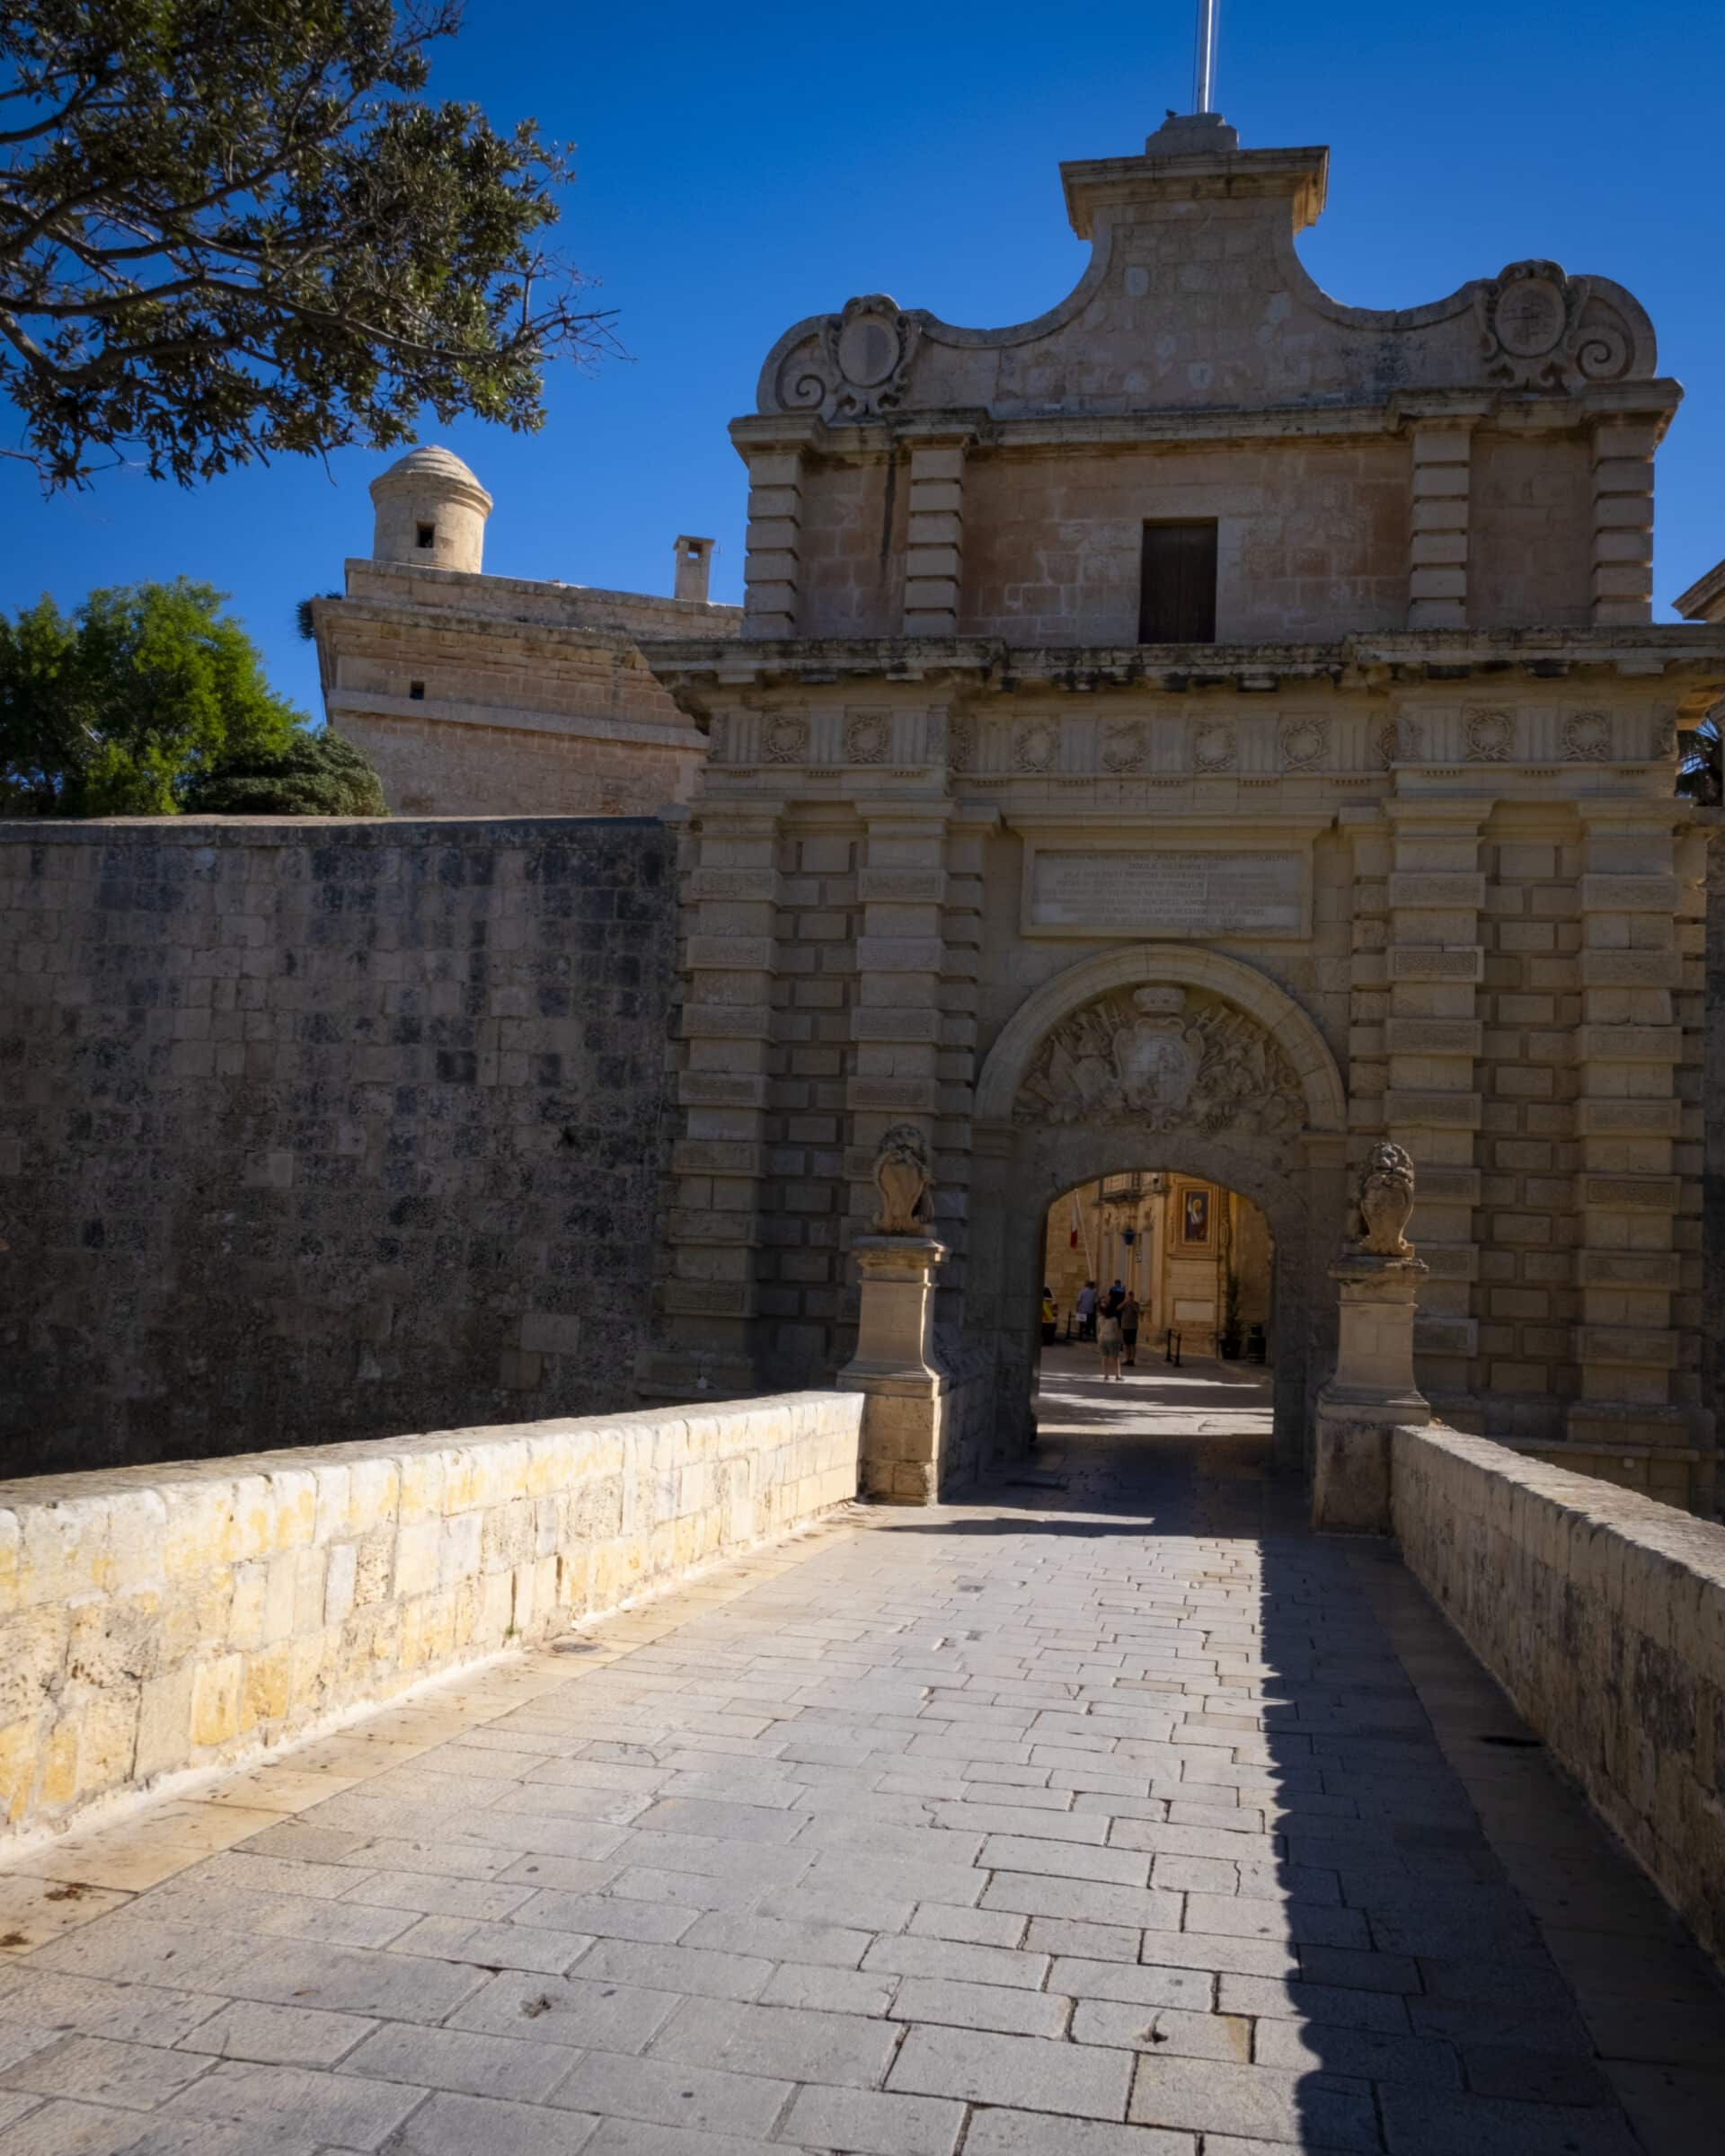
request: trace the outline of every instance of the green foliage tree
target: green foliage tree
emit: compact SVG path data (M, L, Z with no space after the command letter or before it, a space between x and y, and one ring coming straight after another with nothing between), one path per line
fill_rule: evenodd
M184 484L280 451L316 455L355 442L382 448L409 441L423 404L447 421L468 413L526 430L541 424L544 366L557 352L588 358L608 341L607 315L576 306L581 278L541 244L571 170L569 148L543 142L531 120L500 135L473 105L423 102L428 48L460 28L456 0L13 0L0 13L0 386L24 416L23 456L52 491L129 455Z
M362 752L328 729L296 737L284 749L243 752L225 757L210 770L193 778L187 789L183 804L188 813L208 814L382 817L388 813L379 777Z
M12 620L0 615L0 809L13 815L170 814L180 808L193 781L226 755L285 750L307 724L305 715L268 686L259 653L241 625L220 611L226 596L205 585L183 580L96 590L69 616L46 596Z

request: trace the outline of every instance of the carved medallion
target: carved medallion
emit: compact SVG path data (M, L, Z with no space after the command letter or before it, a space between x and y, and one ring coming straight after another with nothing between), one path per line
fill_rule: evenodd
M1464 713L1464 725L1466 760L1480 762L1504 762L1509 759L1515 742L1515 722L1511 714L1501 711L1474 710Z
M1237 762L1237 731L1231 720L1207 719L1194 722L1191 737L1192 759L1195 771L1199 773L1219 773L1233 770Z
M1497 278L1478 288L1476 305L1488 378L1517 386L1562 388L1579 381L1601 382L1617 379L1628 371L1632 357L1633 334L1616 305L1587 278L1570 278L1553 261L1532 260L1508 265Z
M1101 761L1105 770L1114 773L1134 772L1141 769L1147 756L1149 741L1147 725L1143 720L1110 720L1101 729Z
M1566 715L1562 724L1563 755L1568 762L1606 762L1610 759L1612 730L1609 714L1600 711L1579 711Z
M891 723L889 714L879 712L864 712L852 715L846 724L846 755L850 762L865 764L878 764L887 761L891 744Z
M787 361L780 383L780 397L786 409L818 409L827 420L868 418L889 411L902 402L923 329L920 317L902 311L888 295L877 294L852 298L839 314L825 317L819 324L818 351L811 355L804 346Z
M765 720L762 731L762 754L765 761L778 764L795 764L807 761L809 730L808 719L800 715L778 714Z
M1213 1135L1231 1131L1278 1137L1296 1130L1305 1121L1305 1099L1297 1075L1277 1042L1248 1014L1208 992L1159 985L1112 991L1058 1022L1040 1047L1022 1085L1013 1115L1019 1124L1126 1126L1147 1133L1188 1129Z
M1044 773L1053 770L1057 761L1060 738L1058 723L1051 720L1027 720L1016 729L1013 738L1013 761L1018 771L1028 773Z
M1292 773L1319 769L1326 759L1329 743L1330 721L1326 716L1285 720L1279 730L1278 738L1283 768Z

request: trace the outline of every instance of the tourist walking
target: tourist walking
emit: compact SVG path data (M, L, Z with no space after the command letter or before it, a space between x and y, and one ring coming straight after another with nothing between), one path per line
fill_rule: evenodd
M1110 1307L1101 1313L1097 1325L1097 1337L1103 1382L1111 1377L1117 1381L1123 1382L1120 1362L1122 1348L1122 1335L1119 1318Z
M1134 1293L1128 1287L1117 1312L1122 1338L1123 1359L1126 1367L1135 1367L1137 1348L1141 1319L1141 1308Z
M1080 1339L1094 1338L1097 1295L1094 1281L1085 1280L1075 1302L1075 1312L1078 1321Z

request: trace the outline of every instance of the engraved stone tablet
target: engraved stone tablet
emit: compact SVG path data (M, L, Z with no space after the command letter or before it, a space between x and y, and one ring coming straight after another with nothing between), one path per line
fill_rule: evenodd
M1305 859L1298 853L1157 850L1138 851L1036 852L1031 876L1026 928L1070 932L1124 932L1154 937L1249 933L1296 935L1305 932Z

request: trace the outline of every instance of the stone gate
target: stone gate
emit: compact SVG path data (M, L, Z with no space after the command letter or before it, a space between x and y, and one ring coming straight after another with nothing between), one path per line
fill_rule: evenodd
M1067 211L1092 261L1070 297L1024 326L969 331L875 294L798 324L768 354L754 412L731 429L751 482L744 636L656 645L653 669L710 736L686 844L681 1105L661 1348L641 1365L649 1393L739 1392L832 1379L856 1318L848 1248L873 1206L873 1153L887 1128L911 1121L930 1144L942 1242L933 1355L949 1385L942 1473L953 1480L1026 1434L1043 1216L1061 1189L1124 1168L1184 1168L1240 1190L1264 1211L1277 1245L1278 1444L1297 1460L1327 1352L1327 1266L1342 1234L1350 1164L1387 1136L1420 1163L1420 1381L1448 1420L1682 1503L1706 1502L1713 1440L1697 1385L1703 842L1672 790L1676 734L1725 683L1725 627L1651 623L1651 459L1682 392L1659 375L1651 325L1621 286L1532 260L1402 313L1342 306L1312 284L1293 244L1324 204L1323 149L1244 151L1217 119L1170 121L1138 155L1066 165Z

